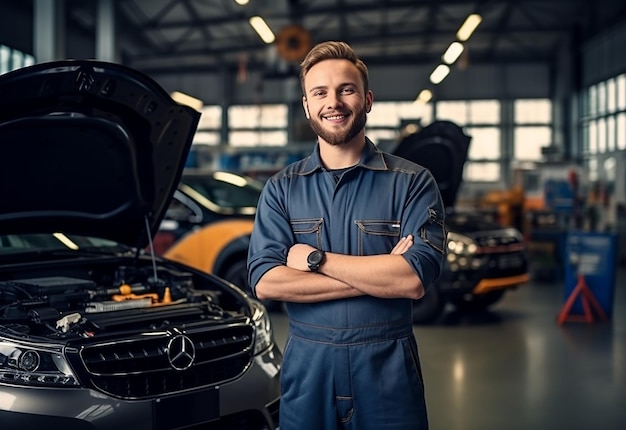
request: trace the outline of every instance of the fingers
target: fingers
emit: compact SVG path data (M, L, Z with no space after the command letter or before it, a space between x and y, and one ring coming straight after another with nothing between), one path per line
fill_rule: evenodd
M408 235L406 236L401 238L391 251L390 254L395 255L400 255L407 251L413 244L413 237L412 235Z

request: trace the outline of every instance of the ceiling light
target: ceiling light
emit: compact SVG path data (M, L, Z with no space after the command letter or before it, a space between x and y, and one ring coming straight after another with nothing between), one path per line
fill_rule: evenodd
M266 44L272 44L275 40L275 36L270 28L261 16L254 16L249 19L250 24Z
M416 133L419 131L419 127L418 124L417 124L412 123L408 124L404 127L403 132L404 135L411 135Z
M434 85L438 84L449 74L450 70L449 66L448 66L444 64L439 64L431 74L430 76L430 80Z
M236 3L239 5L247 5L249 2L249 0L235 0L235 4Z
M201 100L181 92L175 91L170 94L170 95L173 100L180 104L188 106L193 108L198 111L201 111L203 106L203 101Z
M459 41L464 41L468 40L474 31L482 20L481 16L477 14L470 14L462 25L457 32L456 36Z
M428 89L423 89L419 94L416 99L415 102L426 104L431 100L433 95L431 91Z
M464 47L462 43L458 42L452 42L444 54L443 53L442 60L447 64L453 64L459 57L463 51Z

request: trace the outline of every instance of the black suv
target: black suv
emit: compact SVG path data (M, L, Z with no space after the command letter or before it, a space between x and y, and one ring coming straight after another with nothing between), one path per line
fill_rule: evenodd
M413 318L416 323L432 322L441 314L448 302L460 309L483 309L499 301L505 292L526 283L529 279L527 247L520 231L512 227L505 227L479 213L463 212L454 209L457 193L462 182L464 167L471 139L460 127L450 121L436 121L417 132L404 137L392 152L417 163L429 169L438 183L446 209L446 223L448 231L447 256L442 274L436 284L419 300L414 302Z

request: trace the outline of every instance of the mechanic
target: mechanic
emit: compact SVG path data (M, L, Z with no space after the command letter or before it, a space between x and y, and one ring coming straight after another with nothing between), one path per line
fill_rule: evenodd
M285 301L289 319L289 332L285 346L281 385L280 430L368 429L423 430L428 428L427 410L417 345L412 326L412 301L420 298L439 275L445 253L446 234L443 203L435 180L427 169L401 158L380 151L365 135L366 118L373 105L373 93L369 88L367 67L346 42L329 41L315 46L302 62L300 73L304 112L318 138L311 155L288 166L268 179L260 198L248 254L249 283L258 299Z

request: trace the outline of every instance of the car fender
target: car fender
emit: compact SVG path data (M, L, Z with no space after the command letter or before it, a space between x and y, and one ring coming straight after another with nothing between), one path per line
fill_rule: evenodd
M222 255L224 251L228 252L229 246L242 238L250 235L253 227L253 220L243 219L235 220L223 220L212 223L186 234L169 249L165 252L164 257L203 271L211 273L215 273L219 261L223 261Z

